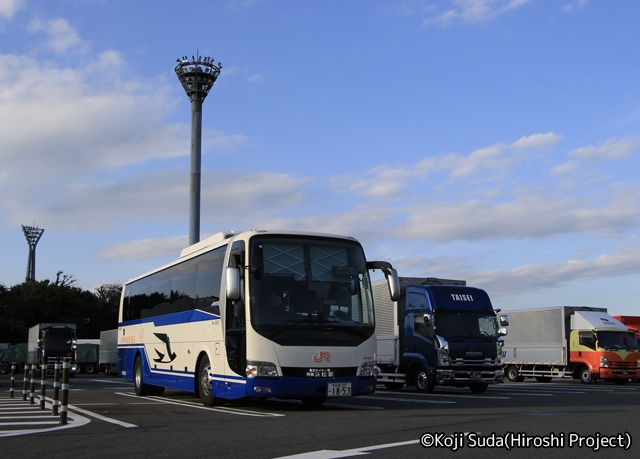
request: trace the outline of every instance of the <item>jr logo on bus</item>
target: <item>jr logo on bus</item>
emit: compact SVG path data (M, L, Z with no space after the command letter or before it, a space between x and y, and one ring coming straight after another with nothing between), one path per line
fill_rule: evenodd
M171 351L170 343L170 339L167 334L155 333L153 334L165 344L166 354L161 352L156 349L155 350L158 356L159 357L153 360L158 363L169 363L173 361L178 356ZM164 360L165 356L168 357L168 360Z
M326 351L320 351L318 355L317 356L315 355L311 357L313 361L318 363L322 361L330 362L330 352Z

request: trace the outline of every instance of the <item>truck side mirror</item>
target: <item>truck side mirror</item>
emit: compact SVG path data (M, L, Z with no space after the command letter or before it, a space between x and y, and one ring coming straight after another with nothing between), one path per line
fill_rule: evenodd
M505 327L509 326L509 319L508 315L500 315L499 318L499 322L501 327Z
M431 317L429 314L424 314L423 317L424 324L427 326L431 326L432 322Z
M391 268L388 275L386 275L387 280L389 288L390 295L391 301L399 301L401 294L399 280L396 269Z
M238 300L240 297L240 273L238 269L234 267L229 266L225 268L226 290L226 297L231 300Z
M499 336L505 336L509 333L508 332L507 328L503 327L504 328L500 328L498 331Z

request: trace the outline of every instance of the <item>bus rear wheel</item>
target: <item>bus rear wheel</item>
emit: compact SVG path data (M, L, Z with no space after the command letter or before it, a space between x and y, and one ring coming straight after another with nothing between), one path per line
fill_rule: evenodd
M134 367L134 389L137 396L145 396L150 394L149 386L143 382L143 377L142 362L140 356L137 356L135 360Z
M209 377L211 371L211 367L209 359L207 355L204 355L199 362L197 372L197 386L198 394L204 406L222 405L225 402L219 398L213 396L212 383Z

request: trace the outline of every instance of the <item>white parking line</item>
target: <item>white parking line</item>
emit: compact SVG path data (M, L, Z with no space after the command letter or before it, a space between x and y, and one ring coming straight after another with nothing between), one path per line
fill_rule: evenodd
M331 459L369 454L369 452L381 449L400 447L409 445L418 444L420 440L411 440L409 441L401 442L377 445L367 447L350 449L351 450L322 450L275 458L278 459Z
M228 407L209 407L193 402L189 402L183 401L179 402L161 397L153 396L147 397L147 398L156 402L175 405L192 408L214 411L222 413L246 416L263 417L282 417L286 415L277 413L269 413L254 411ZM138 396L134 394L119 392L115 392L115 394L124 396L137 398Z

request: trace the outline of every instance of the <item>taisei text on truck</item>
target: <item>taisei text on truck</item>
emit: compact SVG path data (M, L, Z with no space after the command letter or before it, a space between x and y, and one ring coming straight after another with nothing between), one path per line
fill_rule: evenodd
M540 382L549 382L554 377L571 377L587 384L599 379L625 385L630 378L638 378L638 370L640 355L637 338L625 325L608 314L606 308L561 306L548 308L509 311L511 323L509 336L505 338L504 352L505 374L510 381L522 381L526 377L534 377Z
M377 362L381 370L377 380L390 389L398 389L406 385L415 385L420 392L432 392L436 385L449 385L459 387L468 387L473 393L483 393L490 384L501 383L504 379L501 357L502 336L507 333L508 317L504 315L498 317L486 292L477 288L466 286L466 282L433 278L414 278L400 277L400 295L399 301L391 301L384 281L374 283L374 300L376 307L377 335Z

